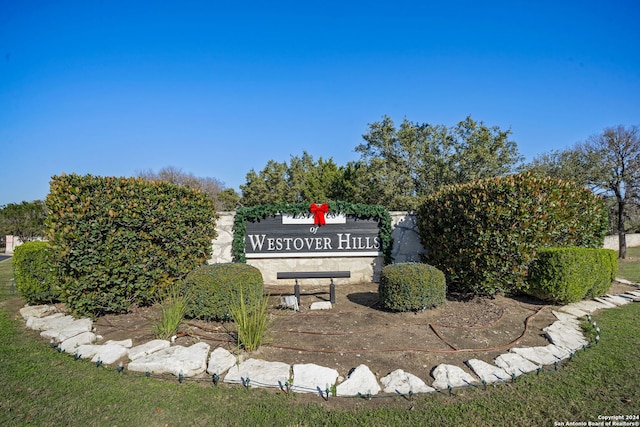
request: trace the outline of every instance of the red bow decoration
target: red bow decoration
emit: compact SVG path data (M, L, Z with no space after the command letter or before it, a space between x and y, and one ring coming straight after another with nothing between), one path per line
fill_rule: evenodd
M309 208L310 212L314 215L314 225L325 225L326 223L325 219L325 215L329 210L328 204L324 203L324 204L319 205L312 203Z

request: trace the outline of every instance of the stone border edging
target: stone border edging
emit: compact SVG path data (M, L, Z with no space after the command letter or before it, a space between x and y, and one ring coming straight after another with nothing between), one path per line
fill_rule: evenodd
M77 319L59 312L52 306L26 306L19 311L28 328L41 331L41 336L50 339L51 346L97 364L112 365L126 357L129 361L126 367L129 371L151 374L172 374L180 379L201 376L206 372L212 376L215 384L222 374L226 383L260 387L278 388L286 392L315 393L326 399L331 395L342 397L377 395L381 392L394 395L409 395L448 390L461 387L483 385L511 381L521 375L542 370L544 366L550 366L572 357L578 350L587 348L588 344L581 330L579 318L585 317L591 322L590 315L596 310L617 307L633 302L640 302L640 285L616 278L619 282L636 286L638 290L628 291L624 294L610 295L569 304L552 311L557 320L543 329L550 342L547 346L513 348L495 358L492 364L475 358L463 362L470 371L456 365L440 364L431 371L434 380L430 386L417 376L398 369L379 380L364 363L351 370L346 379L334 369L313 364L289 364L235 356L220 346L210 352L210 345L202 342L186 347L178 345L172 346L170 341L156 339L134 347L131 339L94 344L99 338L93 327L93 323L89 318ZM597 343L600 336L599 327L593 322ZM122 372L124 368L121 361L117 371Z

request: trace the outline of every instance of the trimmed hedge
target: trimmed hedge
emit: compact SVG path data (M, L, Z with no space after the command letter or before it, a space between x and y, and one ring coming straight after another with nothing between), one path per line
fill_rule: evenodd
M444 273L431 265L416 263L399 263L386 266L382 269L378 291L381 304L387 309L394 311L416 311L434 307L444 303L446 299L446 282Z
M617 252L609 249L575 248L548 248L541 249L538 255L538 259L533 262L529 270L527 293L543 300L561 304L565 304L604 295L609 289L617 271Z
M262 300L263 292L263 279L259 270L251 265L237 263L219 263L221 264L204 265L197 268L188 275L184 282L185 293L189 296L186 314L187 317L205 320L230 320L231 308L239 303L240 295L242 294L247 310L251 311L257 307Z
M75 314L94 317L102 314L126 312L130 306L151 304L159 293L175 281L183 278L198 265L203 265L210 255L212 239L216 237L214 202L202 192L165 182L150 182L137 178L125 178L84 176L72 175L53 176L46 202L49 214L46 221L50 243L60 270L62 291L61 297Z
M32 305L57 302L59 301L59 290L57 287L57 279L56 266L47 242L37 241L30 241L16 247L13 256L13 263L15 286L20 295L27 303Z
M479 295L510 294L520 294L525 286L528 266L536 258L539 248L574 246L601 248L608 228L608 212L603 200L587 189L566 181L535 177L529 173L498 178L493 178L466 184L448 187L428 197L417 212L417 223L422 244L428 251L424 261L442 270L446 275L450 289Z

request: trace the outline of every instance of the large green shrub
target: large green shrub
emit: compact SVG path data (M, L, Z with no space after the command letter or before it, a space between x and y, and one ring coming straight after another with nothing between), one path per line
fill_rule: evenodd
M13 259L14 276L16 289L24 300L29 304L39 304L57 302L59 299L59 292L57 278L57 269L47 242L35 241L26 242L15 248Z
M617 270L617 256L616 251L605 249L581 248L548 248L541 249L536 260L531 264L528 274L528 280L527 293L543 300L561 304L565 304L578 301L588 297L595 297L604 295L609 289Z
M393 311L415 311L434 307L445 302L446 296L446 282L444 273L431 265L416 263L399 263L385 266L381 272L379 287L379 298L382 305L386 308Z
M484 295L493 295L497 293L514 294L521 292L525 284L529 263L535 259L539 248L572 246L601 247L608 227L608 213L603 200L587 189L566 181L535 177L529 174L523 174L483 180L472 183L448 187L427 198L418 210L417 219L421 241L428 252L424 260L445 272L450 289Z
M251 265L237 263L222 263L200 266L194 270L186 277L184 285L186 291L190 297L186 316L188 317L206 320L230 320L233 306L238 304L241 294L246 308L249 312L259 305L262 300L263 290L263 279L259 270Z
M85 176L72 174L53 177L46 201L49 214L47 220L49 238L62 278L61 297L75 314L96 316L108 312L126 312L131 305L144 305L152 303L157 294L177 280L183 278L198 265L202 265L211 254L211 240L216 237L214 201L202 192L164 182L149 182L141 179Z

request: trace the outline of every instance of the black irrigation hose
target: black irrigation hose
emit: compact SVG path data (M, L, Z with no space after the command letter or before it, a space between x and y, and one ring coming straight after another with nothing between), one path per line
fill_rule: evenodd
M445 340L432 328L436 332L436 336L442 340L452 350L431 349L411 347L396 347L376 349L344 350L309 349L300 347L283 346L271 344L263 344L264 347L286 350L334 354L345 353L349 354L354 353L381 352L410 351L432 353L450 353L473 352L496 351L507 349L515 345L523 339L528 330L529 321L536 316L548 306L543 306L525 319L524 331L514 340L504 345L485 348L457 349Z
M496 351L510 348L523 339L527 332L529 321L548 306L544 306L536 310L528 308L536 311L525 319L525 326L521 335L511 342L504 345L486 348L458 349L446 340L434 327L465 329L484 329L492 326L500 322L504 316L504 308L497 320L484 325L472 326L464 326L433 323L407 323L382 326L391 328L396 327L419 326L428 325L438 339L448 346L450 350L420 348L414 347L395 347L379 349L339 350L312 349L271 344L263 344L263 346L276 349L317 353L331 353L336 354L340 353L353 354L357 353L409 351L432 353L451 353L485 351ZM177 336L192 336L217 342L230 343L236 342L230 331L225 328L221 329L219 327L212 329L190 322L185 322L190 326L215 334L226 334L231 338L215 338L211 336L194 332L181 332ZM377 327L355 331L343 332L321 331L279 330L271 331L279 333L295 333L331 336L336 335L352 335L381 329ZM115 327L107 318L102 319L111 327ZM332 316L343 315L350 312L331 313ZM326 316L327 314L309 314L305 316ZM380 301L376 301L367 308L376 305ZM296 316L301 315L297 312ZM352 310L351 312L361 310ZM126 331L127 329L119 328Z

